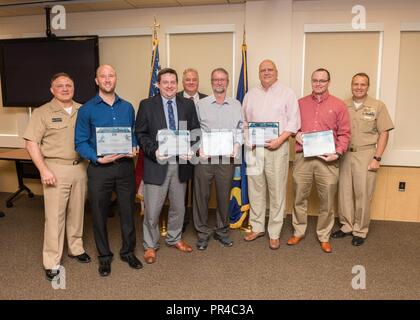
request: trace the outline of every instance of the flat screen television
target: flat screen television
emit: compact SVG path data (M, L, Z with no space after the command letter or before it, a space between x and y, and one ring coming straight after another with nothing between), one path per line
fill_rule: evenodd
M99 64L98 36L87 36L85 37L65 37L43 38L9 39L0 41L0 66L2 97L3 107L37 107L51 100L52 96L50 92L50 80L53 75L59 72L66 72L74 79L75 91L74 100L80 103L86 102L96 94L97 88L94 80L96 69Z

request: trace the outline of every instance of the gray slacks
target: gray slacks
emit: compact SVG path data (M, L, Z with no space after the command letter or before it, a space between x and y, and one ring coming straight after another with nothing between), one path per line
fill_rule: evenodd
M193 218L198 238L206 240L209 238L212 232L208 225L208 206L210 194L210 188L212 180L214 179L216 187L217 207L216 216L217 214L217 220L215 229L215 233L222 237L228 236L229 228L229 212L228 212L230 193L234 171L234 166L231 164L197 164L195 168L194 177Z
M187 183L180 182L178 174L178 164L169 164L166 179L162 185L144 184L145 213L143 223L143 245L145 249L150 248L159 249L159 240L160 236L159 227L159 216L168 194L170 205L168 215L167 233L166 242L169 245L173 245L181 240L183 222L185 213L185 196Z

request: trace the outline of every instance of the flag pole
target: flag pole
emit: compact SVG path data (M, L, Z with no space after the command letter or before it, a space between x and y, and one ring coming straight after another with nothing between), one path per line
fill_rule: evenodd
M150 79L149 84L150 82L149 92L149 94L152 90L151 86L153 85L152 81L153 73L155 72L154 67L156 57L159 43L157 32L160 27L160 25L157 21L155 15L154 17L154 22L152 27L153 31L152 45L153 49L152 58L152 62L150 74ZM160 235L164 237L166 237L167 233L167 215L163 214L161 214L160 219Z
M246 216L240 228L240 230L245 232L248 233L252 232L252 227L249 223L249 216L250 218L249 210L251 209L249 209L245 212L247 212ZM242 53L244 55L246 55L247 50L246 39L246 30L244 26L243 34ZM244 63L244 73L243 71L244 77L244 83L246 84L248 83L247 74L247 63ZM245 92L249 89L247 88L246 87Z

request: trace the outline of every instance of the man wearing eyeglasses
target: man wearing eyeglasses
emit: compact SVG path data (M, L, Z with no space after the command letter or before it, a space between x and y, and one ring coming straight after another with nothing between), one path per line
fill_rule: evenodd
M250 122L277 122L279 127L278 137L265 142L264 148L252 146L248 141L246 147L248 189L250 204L250 217L249 221L253 231L246 235L244 241L253 241L265 234L265 223L267 191L270 205L269 210L268 232L269 236L269 248L275 250L279 248L280 244L279 239L284 217L286 186L289 163L289 147L288 138L300 128L300 117L297 98L292 90L279 82L277 68L274 62L270 60L263 60L259 66L259 77L261 85L251 89L244 98L243 106L244 120L244 128L248 127ZM254 163L251 167L250 162Z
M332 249L329 240L334 223L334 203L337 190L339 171L339 160L347 149L350 141L350 123L348 111L343 101L329 94L330 74L328 70L321 68L314 71L311 76L312 90L311 94L299 100L299 105L302 124L300 129L296 136L296 156L294 164L293 176L295 196L294 203L293 219L294 235L287 241L287 245L296 245L304 238L307 225L307 206L313 182L315 182L320 200L319 205L319 214L316 229L321 248L326 253L331 253ZM334 138L336 153L325 154L317 157L303 157L302 148L305 133L321 131L332 130Z
M193 217L198 239L197 244L197 250L206 250L212 231L208 225L208 205L210 194L210 188L212 180L215 180L217 198L216 225L213 236L223 247L231 247L234 243L229 237L229 213L228 213L230 190L234 172L234 165L231 164L229 155L223 157L212 157L210 161L207 152L201 144L200 153L200 163L195 166L194 171L194 184ZM236 133L238 125L242 120L240 101L226 96L229 82L229 74L224 68L215 68L211 74L211 83L214 94L198 101L197 106L197 112L202 132L210 132L213 130L226 130L233 131L233 152L231 156L234 158L238 155L242 141L242 135Z
M365 73L359 73L353 76L351 86L353 97L345 101L350 115L353 130L349 152L345 154L340 164L339 195L339 216L342 227L331 235L334 239L352 235L352 245L359 246L363 244L367 235L370 221L370 206L375 185L377 172L379 168L382 155L385 150L388 141L389 131L393 129L393 124L386 107L384 103L368 96L369 82L369 76Z

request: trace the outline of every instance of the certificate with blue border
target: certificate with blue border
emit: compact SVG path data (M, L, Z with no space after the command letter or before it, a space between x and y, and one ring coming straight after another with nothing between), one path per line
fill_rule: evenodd
M303 145L303 151L304 157L310 157L322 155L327 154L327 153L332 154L336 153L334 138L332 129L331 130L323 131L305 133L302 135Z
M188 155L190 151L190 131L186 130L177 130L163 129L158 131L157 138L158 143L159 147L158 146L158 151L161 156L169 156Z
M280 127L278 122L248 122L248 139L250 145L261 146L265 146L266 142L273 139L277 139L279 136Z
M97 155L102 156L112 154L132 154L132 134L131 127L96 127L96 139Z

